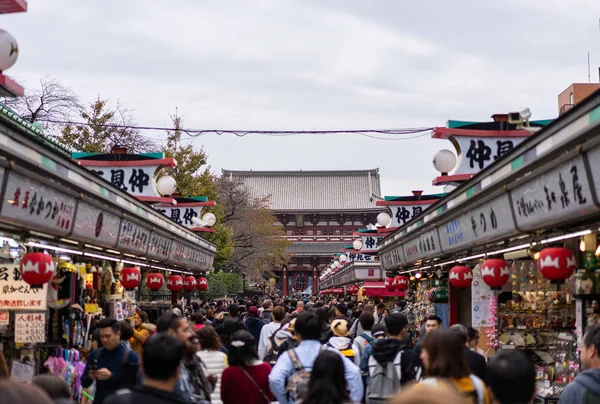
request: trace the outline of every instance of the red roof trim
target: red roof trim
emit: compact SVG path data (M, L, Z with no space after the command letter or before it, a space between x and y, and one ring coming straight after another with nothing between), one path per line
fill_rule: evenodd
M9 77L1 73L0 74L0 85L4 90L6 92L11 94L16 97L23 96L24 94L24 88L15 81Z
M196 232L214 233L215 231L215 229L213 228L189 228L189 230Z
M0 14L4 14L20 12L26 12L28 6L26 0L0 0Z
M456 128L436 127L432 133L432 138L443 139L447 139L453 136L472 137L498 137L502 138L517 137L527 137L531 136L531 133L525 130L503 130L505 131L487 130L463 129Z
M453 175L439 176L435 178L432 182L433 185L438 185L456 182L465 181L469 180L470 179L476 175L477 174L460 174L458 175Z
M133 196L137 199L145 202L162 203L176 205L176 200L172 198L165 197L145 196Z

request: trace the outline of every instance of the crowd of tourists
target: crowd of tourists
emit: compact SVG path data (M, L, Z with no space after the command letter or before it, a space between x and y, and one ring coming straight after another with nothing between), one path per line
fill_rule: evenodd
M276 402L283 404L417 403L514 404L530 403L534 399L536 372L530 360L517 350L503 350L488 359L477 347L478 332L457 323L446 329L441 327L442 321L436 316L428 317L419 335L408 335L409 325L405 302L399 301L391 308L378 301L354 302L334 299L326 300L315 297L300 299L241 299L236 302L206 302L185 308L176 305L151 325L145 312L138 312L131 323L107 318L101 320L92 334L93 344L81 382L85 390L85 404L92 399L95 404L224 403L262 404ZM563 393L560 403L585 403L600 397L600 325L586 331L580 357L584 369ZM69 389L63 379L53 375L42 375L34 378L32 385L0 381L0 397L8 403L70 404Z

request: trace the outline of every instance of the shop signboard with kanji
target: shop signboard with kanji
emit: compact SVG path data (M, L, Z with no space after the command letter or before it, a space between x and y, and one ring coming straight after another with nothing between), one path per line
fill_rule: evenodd
M392 228L396 227L400 227L406 224L414 218L419 215L436 201L431 201L431 203L411 204L405 204L396 206L392 206L388 205L388 207L391 211L391 215L392 221L388 227Z
M597 203L600 203L600 150L600 146L599 146L587 152L586 157L590 168L592 184L595 190L596 200Z
M43 231L53 235L68 235L71 231L74 221L76 202L75 197L62 192L46 183L42 183L27 177L13 170L8 176L8 180L0 213L2 220L18 224L26 228Z
M171 250L172 240L164 235L155 231L151 234L148 246L147 257L149 258L168 261Z
M129 220L122 220L121 225L121 230L119 235L119 239L117 247L120 251L143 255L147 252L150 239L150 230Z
M194 223L193 218L201 218L202 212L202 206L186 206L172 207L160 206L154 208L161 213L168 217L173 221L187 228L192 229L200 227L198 224Z
M140 165L136 166L98 166L88 167L90 171L109 182L116 187L136 197L154 197L159 198L161 197L156 188L156 180L155 175L158 169L162 167L161 165Z
M545 173L536 176L524 184L517 187L510 192L517 227L522 231L536 230L542 227L559 223L575 217L580 217L598 210L594 203L590 187L590 182L585 167L583 157L579 155L563 163L557 165Z
M507 193L503 193L494 199L466 212L455 218L444 223L437 228L440 238L441 248L444 253L448 253L462 249L466 246L481 244L491 241L501 239L517 232L512 216L510 199Z
M213 262L213 257L199 250L182 243L174 240L171 247L171 252L169 258L169 262L198 270L210 270Z
M120 218L106 209L102 209L89 203L83 201L79 201L72 236L73 238L87 241L100 246L109 247L114 247L117 243L120 225Z
M380 240L382 240L385 235L384 234L358 233L360 235L362 242L362 246L359 252L363 254L372 253L376 253Z
M526 139L525 137L482 137L460 136L452 136L452 140L456 147L460 152L457 166L451 175L475 174L486 168L504 156Z
M31 310L42 311L47 309L48 284L44 284L42 288L31 288L31 286L22 280L18 265L10 264L0 264L0 310L33 311Z
M16 313L15 318L15 343L33 344L40 343L44 343L46 340L46 334L45 330L46 324L45 312L39 312L33 313Z
M412 263L416 261L436 256L441 253L439 238L436 230L434 229L426 232L414 238L409 240L402 245L406 263Z
M374 261L374 257L373 256L364 254L350 252L346 254L347 256L347 261L345 262L360 261Z
M381 265L385 268L389 269L404 265L406 262L402 245L399 244L390 250L380 254Z

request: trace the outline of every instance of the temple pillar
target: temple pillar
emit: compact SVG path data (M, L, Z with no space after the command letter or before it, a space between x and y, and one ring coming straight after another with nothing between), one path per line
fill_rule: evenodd
M288 286L287 269L288 268L284 267L282 273L282 295L284 296L288 296L289 293Z
M317 268L314 268L313 271L313 294L316 295L319 293L318 288L319 279L318 274Z

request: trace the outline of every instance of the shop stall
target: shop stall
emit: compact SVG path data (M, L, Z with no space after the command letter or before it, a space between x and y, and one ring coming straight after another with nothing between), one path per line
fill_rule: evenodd
M597 253L600 218L600 135L600 93L597 93L514 148L495 163L479 173L381 241L378 248L379 258L384 271L400 275L422 274L421 279L449 280L449 323L460 322L480 329L491 351L498 349L523 349L538 363L542 400L553 397L577 373L576 342L581 336L586 322L596 321L598 304L595 293L596 263L592 259Z

